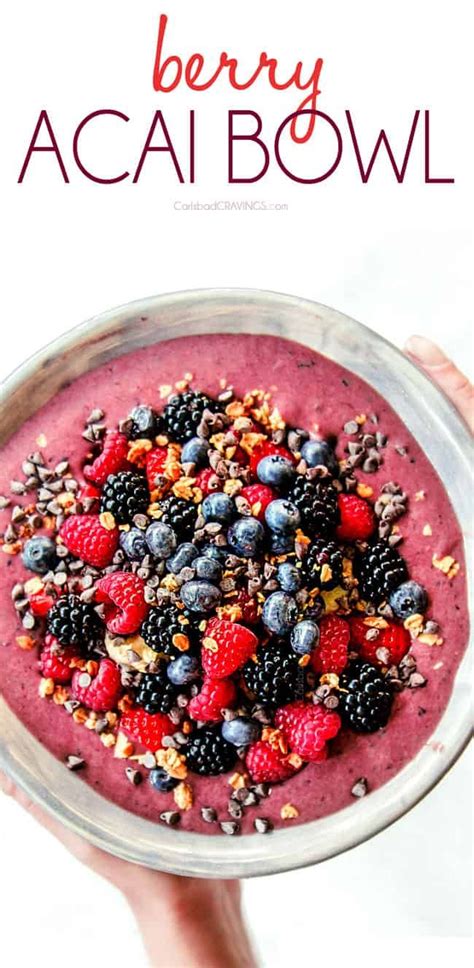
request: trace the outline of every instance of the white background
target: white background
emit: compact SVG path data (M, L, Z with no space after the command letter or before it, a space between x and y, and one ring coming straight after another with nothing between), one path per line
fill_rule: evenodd
M466 1L402 0L390 5L373 0L286 3L244 0L234 6L211 0L158 3L152 0L84 0L77 6L58 0L25 0L3 15L1 191L5 273L2 288L2 375L49 339L100 310L155 292L203 286L252 286L297 293L344 310L399 344L412 332L426 333L441 342L465 369L473 366L468 286L468 150L467 65L471 59ZM334 963L396 964L403 957L464 960L470 925L470 774L467 756L415 811L368 844L317 868L246 885L247 914L266 967ZM0 801L0 919L2 962L7 967L101 964L144 965L139 939L121 898L73 860L10 801ZM185 90L157 98L151 83L158 13L169 13L168 53L204 52L214 67L221 49L240 58L245 74L250 74L261 50L279 58L283 77L300 58L310 68L318 55L324 58L319 107L339 123L345 141L342 163L332 178L316 186L297 185L272 167L266 178L255 186L226 186L226 113L229 108L255 109L264 117L264 136L267 140L303 97L297 92L274 93L264 80L244 95L231 92L223 79L208 93L191 95ZM71 140L76 124L91 111L108 107L130 115L130 124L107 122L83 139L84 159L102 175L136 167L154 110L161 107L185 169L187 110L197 110L197 184L179 187L165 156L150 156L138 185L100 186L85 180L72 163ZM418 131L404 186L396 184L385 155L377 161L370 183L362 186L344 122L344 108L352 112L366 160L383 125L394 138L400 158L416 108L431 109L433 174L456 177L456 185L423 185L422 140ZM35 156L23 186L16 182L40 108L47 108L72 182L65 187L51 155ZM288 205L286 212L176 212L174 202L208 201L262 199ZM310 169L310 153L305 149L305 173Z

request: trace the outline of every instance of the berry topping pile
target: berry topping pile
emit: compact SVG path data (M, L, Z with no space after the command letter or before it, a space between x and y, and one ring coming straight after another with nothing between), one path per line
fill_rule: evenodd
M118 428L106 428L103 411L94 411L84 435L89 447L76 481L66 460L58 471L57 508L40 497L56 478L46 469L32 526L24 527L17 549L30 576L12 590L14 604L39 648L40 697L54 702L127 764L123 777L136 786L146 774L164 822L176 824L182 812L193 808L193 777L216 777L233 787L231 818L219 824L224 833L237 833L242 810L270 793L268 786L289 781L309 764L317 766L330 756L336 736L339 756L349 733L368 734L387 728L397 709L397 694L406 686L424 685L411 652L412 636L423 631L428 601L425 589L413 579L397 547L401 539L396 521L406 509L407 497L395 483L384 484L380 496L354 475L358 463L371 473L383 460L370 440L368 457L337 458L335 441L317 439L302 429L288 427L266 393L255 391L238 400L228 388L216 399L187 386L169 397L160 413L147 403L137 405ZM205 823L218 820L213 807L200 808ZM266 833L271 823L261 818L254 822L255 829ZM287 803L285 818L297 816L294 805ZM385 447L387 439L377 433L378 446Z

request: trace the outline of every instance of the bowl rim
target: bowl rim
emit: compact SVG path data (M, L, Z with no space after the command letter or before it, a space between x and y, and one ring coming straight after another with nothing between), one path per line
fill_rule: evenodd
M427 745L389 781L366 797L328 816L287 829L278 829L268 838L247 834L233 838L171 830L129 812L106 800L72 774L28 732L0 697L0 764L18 785L57 819L92 843L125 859L179 874L209 877L245 877L263 875L307 866L343 852L367 840L393 823L419 802L441 779L461 754L471 735L469 646L457 671L450 699L433 733L431 758L426 758ZM166 306L178 308L189 303L241 303L244 299L255 305L263 304L303 310L349 325L355 334L383 347L399 368L406 373L419 391L439 408L441 420L447 421L458 447L458 454L468 474L472 443L467 427L453 405L428 376L384 337L348 316L310 299L266 290L242 288L201 288L160 294L133 301L95 316L59 335L17 366L0 384L1 405L51 357L64 353L85 334L98 336L119 318L142 315ZM84 811L80 796L65 805L44 776L35 774L30 763L9 746L8 738L14 721L33 756L37 746L51 761L52 774L66 775L72 791L78 792L77 784L86 788L93 808L105 804L111 819L105 831ZM131 816L142 831L147 845L131 845L120 831L121 821ZM449 732L450 742L440 749L435 737L445 729ZM467 563L470 557L465 535L464 547ZM414 768L424 754L422 769ZM453 713L455 695L459 708ZM150 855L150 844L155 842L155 848ZM371 382L365 373L361 378Z

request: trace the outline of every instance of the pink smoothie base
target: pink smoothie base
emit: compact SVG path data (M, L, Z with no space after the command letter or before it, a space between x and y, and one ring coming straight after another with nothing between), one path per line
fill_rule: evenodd
M389 405L368 385L337 364L297 343L268 336L217 334L172 340L125 355L87 374L63 390L24 425L3 449L0 473L0 493L9 494L9 481L17 478L22 460L38 448L36 438L44 433L48 444L41 449L52 465L68 457L74 476L79 476L89 445L80 437L90 411L98 406L105 410L107 426L114 426L136 404L146 402L159 407L158 387L181 380L187 371L193 374L192 386L217 395L223 376L239 396L256 387L271 390L273 400L288 423L339 438L338 457L344 457L343 425L357 414L378 414L380 430L389 437L383 464L376 474L355 473L377 492L384 483L395 479L409 495L409 512L399 523L404 539L401 549L412 576L426 587L430 597L430 615L440 623L444 644L433 648L415 642L413 649L419 671L429 680L425 688L404 691L397 696L388 729L373 735L359 736L343 731L335 742L329 760L308 766L288 782L274 787L271 796L245 812L241 831L251 832L255 816L265 816L281 827L281 805L291 802L300 812L293 824L321 818L354 802L350 791L358 777L366 777L370 791L390 780L429 740L450 698L454 677L469 637L462 536L447 494L430 462ZM81 755L88 765L76 777L119 806L156 822L161 811L174 808L172 794L157 794L146 781L134 788L125 777L126 760L116 760L95 735L75 724L65 711L38 696L39 677L34 653L20 651L14 638L23 632L11 605L11 585L28 577L19 558L0 556L0 689L7 703L33 734L61 761L70 753ZM189 774L195 797L195 808L181 816L180 828L211 834L219 829L201 820L200 807L214 806L221 820L228 819L227 804L231 790L226 777L202 778ZM432 566L432 555L452 555L462 567L453 581ZM9 512L1 512L0 523L4 531ZM421 531L428 522L433 534L426 538ZM425 500L415 502L415 492L425 491ZM403 445L408 451L404 458L394 448Z

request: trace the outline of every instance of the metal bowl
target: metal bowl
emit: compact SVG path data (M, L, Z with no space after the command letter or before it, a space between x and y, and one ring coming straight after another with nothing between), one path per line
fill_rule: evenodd
M103 314L63 335L18 368L4 383L0 398L0 444L4 443L29 416L51 398L65 382L123 353L169 338L209 332L263 333L294 339L328 356L364 379L385 397L408 427L438 471L463 529L468 562L472 551L472 519L469 433L454 408L429 379L389 343L352 319L319 304L286 295L250 290L199 290L149 298ZM27 730L0 699L0 765L36 801L66 825L96 845L130 861L178 874L219 877L244 877L269 874L313 864L348 849L373 836L408 811L441 779L467 743L471 729L469 670L467 653L455 677L451 698L432 739L439 745L424 746L411 762L389 782L365 798L332 815L293 828L275 831L271 837L245 836L230 838L174 831L141 818L110 803L68 771Z

